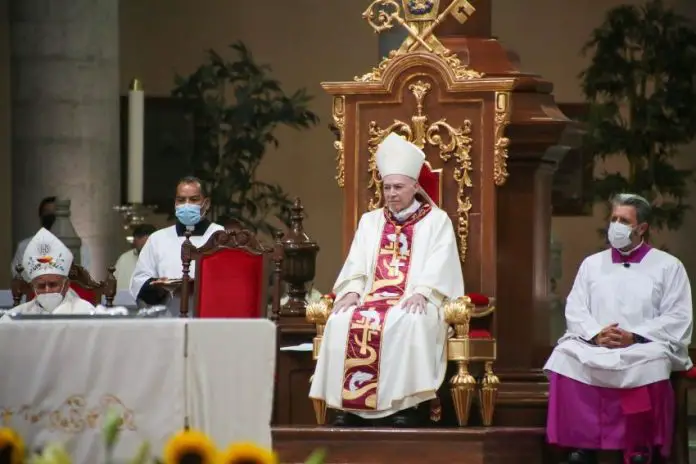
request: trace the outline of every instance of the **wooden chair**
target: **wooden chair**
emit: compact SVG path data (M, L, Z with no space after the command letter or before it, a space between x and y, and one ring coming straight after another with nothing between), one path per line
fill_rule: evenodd
M688 397L689 391L696 388L696 367L692 367L689 371L683 372L675 372L672 376L672 384L674 388L675 396L675 425L672 452L672 461L676 464L689 464L689 442L688 429L689 425L688 416Z
M280 236L276 236L274 247L267 247L260 243L252 232L244 229L235 229L215 232L204 245L198 248L193 245L188 232L181 249L183 271L180 317L188 317L190 291L193 286L193 317L210 318L255 318L266 317L268 302L268 277L272 274L271 297L271 320L277 320L279 314L281 285L280 280L283 251ZM191 261L196 261L195 278L192 285L190 271Z
M107 276L105 280L99 282L93 279L87 270L78 264L73 264L70 269L68 277L70 287L83 299L95 305L102 304L102 300L105 300L105 307L113 307L113 303L117 290L117 282L114 274L115 270L114 266L107 268ZM34 294L32 289L30 283L25 281L22 276L24 270L22 265L17 265L16 269L17 275L11 280L11 289L13 300L13 306L18 306L21 302L23 296L27 302L34 298Z
M456 364L456 374L449 379L450 390L459 426L467 426L473 400L477 395L483 423L486 427L492 425L498 388L499 380L493 371L493 365L496 359L495 318L495 299L476 293L470 293L455 300L445 302L443 306L446 321L453 327L454 333L448 340L447 354L448 360ZM316 324L317 335L314 339L313 358L317 360L326 322L332 310L335 295L326 295L318 302L308 305L306 316L309 322ZM427 161L420 172L419 183L424 191L436 205L441 206L443 201L442 170L434 170ZM321 425L326 422L326 405L323 401L313 400L317 423ZM469 371L469 365L474 362L483 363L483 372L478 382ZM426 199L421 196L421 202Z

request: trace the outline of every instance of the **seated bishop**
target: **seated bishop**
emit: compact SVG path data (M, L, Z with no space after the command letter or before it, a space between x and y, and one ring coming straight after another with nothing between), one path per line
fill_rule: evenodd
M653 462L652 455L659 449L664 456L669 454L673 428L674 394L669 381L671 372L691 369L688 349L692 334L692 300L689 280L683 264L672 255L649 246L645 241L651 215L651 206L644 198L631 194L620 194L612 200L612 212L608 235L611 248L588 257L582 262L566 304L567 330L544 367L550 382L547 434L550 443L570 449L569 463L598 463L596 450L621 450L624 454L624 462L635 464Z
M22 260L24 271L28 276L35 298L12 309L12 313L33 314L89 314L95 311L95 306L80 298L70 287L68 276L73 260L73 255L70 251L59 239L46 229L42 227L28 243Z
M149 306L166 305L170 316L178 316L180 307L180 299L172 296L175 291L169 283L182 278L183 265L181 259L181 249L187 231L191 232L190 242L198 248L205 244L214 232L225 229L204 217L210 206L209 199L204 195L201 180L190 176L180 180L176 186L175 204L176 224L152 233L140 252L130 283L130 290L133 297ZM195 277L195 262L191 262L190 275Z
M464 296L463 279L453 226L447 214L433 204L417 182L425 157L421 149L396 134L389 134L376 150L376 163L382 179L386 206L362 215L347 258L333 289L337 301L327 322L310 391L310 398L325 401L328 407L338 410L334 426L356 426L366 424L381 424L399 427L419 426L424 412L418 405L433 399L445 376L447 328L441 309L444 299Z

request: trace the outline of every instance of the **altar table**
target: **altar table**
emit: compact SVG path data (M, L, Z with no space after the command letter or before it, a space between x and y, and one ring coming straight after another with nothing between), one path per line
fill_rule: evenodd
M96 320L56 321L12 321L0 324L0 421L20 432L31 449L53 441L63 441L79 463L103 462L100 433L103 419L108 409L115 408L123 417L122 436L115 455L117 461L131 458L143 440L149 440L155 455L159 457L167 439L187 424L209 434L221 448L235 441L253 441L263 446L270 446L276 347L276 327L268 320L244 320L120 319L111 321Z

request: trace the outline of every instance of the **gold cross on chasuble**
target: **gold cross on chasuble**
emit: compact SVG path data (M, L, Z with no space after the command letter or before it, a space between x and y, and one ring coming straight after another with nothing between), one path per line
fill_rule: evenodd
M360 349L360 355L365 356L367 353L367 349L372 339L373 334L377 333L377 331L371 329L372 323L371 319L367 317L363 317L360 321L351 323L351 330L353 329L362 330L362 336L360 339L356 334L355 341Z

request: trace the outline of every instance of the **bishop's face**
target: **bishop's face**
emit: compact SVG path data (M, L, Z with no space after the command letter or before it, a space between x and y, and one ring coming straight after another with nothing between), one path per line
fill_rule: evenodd
M410 206L413 202L418 189L418 185L416 181L408 176L394 174L384 177L383 182L383 189L386 205L392 212L399 212Z
M32 282L33 289L36 294L57 293L61 293L63 296L67 292L66 277L52 274L47 274L36 277Z

